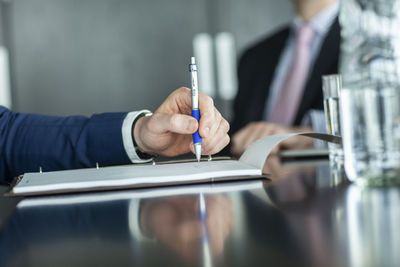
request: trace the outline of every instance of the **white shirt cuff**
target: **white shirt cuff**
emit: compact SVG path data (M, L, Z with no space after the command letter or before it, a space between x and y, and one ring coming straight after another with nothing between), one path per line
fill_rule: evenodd
M123 144L126 152L128 156L132 163L144 163L152 161L152 159L142 159L137 155L136 150L133 143L132 130L133 123L134 123L137 117L143 114L150 114L152 113L148 110L143 110L139 111L129 112L125 118L122 125L122 134Z

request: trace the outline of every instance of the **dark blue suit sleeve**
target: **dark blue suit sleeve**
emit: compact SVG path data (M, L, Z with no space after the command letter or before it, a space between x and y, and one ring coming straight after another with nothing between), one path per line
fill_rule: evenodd
M98 162L100 166L104 166L131 163L123 146L121 129L126 113L112 113L96 114L89 118L81 116L60 117L18 113L10 111L4 107L0 107L0 183L10 182L13 177L28 172L37 172L40 165L46 171L92 167Z

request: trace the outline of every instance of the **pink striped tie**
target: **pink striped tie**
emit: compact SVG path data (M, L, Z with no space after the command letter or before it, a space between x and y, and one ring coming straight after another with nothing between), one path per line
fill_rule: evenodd
M296 36L296 47L294 59L283 86L281 89L274 107L269 117L269 122L277 123L288 126L292 125L295 117L303 94L306 81L308 75L311 56L310 46L314 36L314 31L309 23L302 25L298 30Z

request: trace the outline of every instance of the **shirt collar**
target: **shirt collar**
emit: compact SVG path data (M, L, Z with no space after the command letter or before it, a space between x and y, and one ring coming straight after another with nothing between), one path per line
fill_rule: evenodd
M317 35L325 35L326 33L329 29L332 24L338 13L339 7L339 1L337 1L332 4L324 9L313 17L310 21L310 23L315 31ZM296 16L293 21L292 26L293 29L296 30L304 23L304 21L300 16Z

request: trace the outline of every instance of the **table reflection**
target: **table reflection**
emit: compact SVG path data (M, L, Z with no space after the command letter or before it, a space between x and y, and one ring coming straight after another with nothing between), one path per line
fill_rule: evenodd
M289 166L283 176L276 176L274 182L265 187L266 192L277 209L283 213L283 217L292 238L296 245L296 249L306 266L336 266L340 265L340 257L333 248L331 226L329 222L334 203L335 195L338 189L337 187L333 187L331 181L335 172L329 172L330 165L325 161L320 164L312 163L299 166Z
M339 247L344 247L347 255L347 265L356 266L397 266L400 262L400 256L399 252L400 246L400 187L389 187L375 188L367 187L363 188L355 185L352 185L347 188L344 200L338 202L336 209L345 209L345 213L335 218L335 229L339 238L338 243Z
M300 251L307 266L397 266L400 261L398 250L400 246L400 187L362 187L349 183L345 175L343 158L331 158L329 162L319 164L314 161L310 166L306 163L301 166L286 166L277 159L271 160L268 167L273 182L265 186L265 190L269 198L277 209L283 213L284 220L291 232L291 236L299 246L295 248Z
M134 190L130 192L100 193L25 199L19 204L16 211L0 235L0 266L30 266L34 262L44 266L89 266L108 263L114 266L116 257L120 266L146 265L151 266L165 265L170 266L189 265L210 266L221 258L224 252L225 243L232 231L234 216L233 205L229 195L235 194L241 191L258 188L262 190L262 181L242 182L186 187L176 187L147 190ZM202 221L199 215L199 195L204 196L204 208L207 214ZM204 259L204 247L209 248L209 260Z
M273 218L262 218L263 224L275 227L279 224L280 231L278 237L273 237L275 240L279 238L285 242L282 249L286 254L298 259L298 265L303 266L335 266L339 264L332 246L332 237L330 229L331 224L326 223L330 216L334 202L337 187L332 185L331 181L334 176L335 172L330 170L329 162L325 160L321 161L299 162L283 162L277 157L270 157L264 166L263 171L270 174L269 177L272 182L265 184L265 192L275 208L280 212L281 216L273 216ZM259 235L260 229L256 230L252 229L255 233L260 238L260 242L267 243L271 241L271 236L267 236ZM278 220L275 224L271 225L271 220ZM249 196L247 202L254 202ZM250 217L255 217L249 212ZM262 209L268 209L267 205ZM254 207L254 203L249 204ZM295 264L290 262L288 265ZM278 243L279 241L273 240Z
M0 266L208 266L397 266L400 258L397 252L400 247L400 209L400 187L363 188L350 184L345 177L342 161L315 160L309 161L282 162L277 158L270 157L263 169L271 180L188 186L52 197L33 198L22 201L0 235ZM201 196L204 196L204 213L201 212Z

